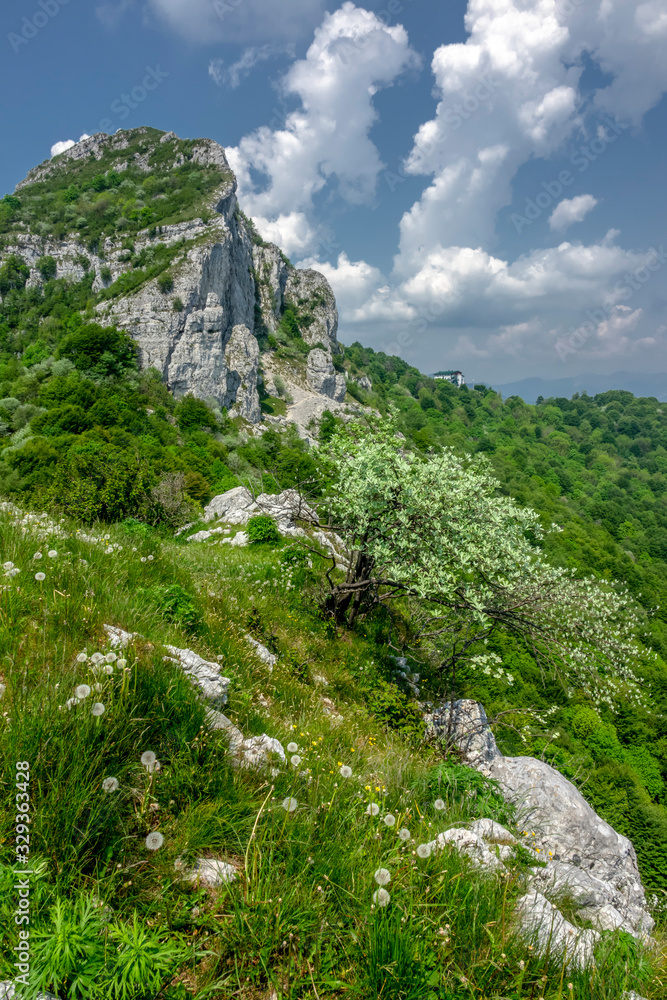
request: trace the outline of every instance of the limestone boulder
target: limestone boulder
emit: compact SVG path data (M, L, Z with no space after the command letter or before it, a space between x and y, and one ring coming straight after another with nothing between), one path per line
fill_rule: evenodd
M472 700L461 700L443 706L426 716L427 731L451 739L463 753L466 762L497 783L505 799L516 806L522 841L535 852L536 859L544 859L548 865L533 872L535 890L551 896L567 891L584 915L603 928L615 924L639 939L646 939L655 924L648 910L633 845L627 838L618 833L596 813L575 786L546 762L530 757L505 757L499 750L482 706Z
M347 389L344 375L335 371L331 354L319 348L315 348L308 353L307 368L306 372L308 384L312 390L337 402L341 402L345 397Z

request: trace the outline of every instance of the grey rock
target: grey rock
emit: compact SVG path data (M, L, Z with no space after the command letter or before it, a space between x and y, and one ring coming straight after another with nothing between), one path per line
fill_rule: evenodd
M319 344L333 353L340 353L341 349L337 342L338 315L332 290L325 277L315 270L290 268L285 286L284 301L295 303L299 311L306 309L313 318L313 322L302 332L303 340L314 348Z
M237 879L237 875L236 870L232 864L216 859L202 857L197 860L194 867L188 874L187 879L198 884L203 884L211 886L217 886L229 883Z
M138 633L130 633L118 627L104 624L103 627L109 639L109 645L113 648L126 648L135 638L140 637Z
M310 351L307 360L307 380L310 387L316 392L340 403L345 397L346 391L346 381L344 375L335 371L331 355L323 350L317 348Z
M517 900L516 911L520 919L520 934L526 939L532 942L535 949L539 954L549 953L564 961L566 968L589 966L593 963L595 945L599 939L599 935L595 930L577 928L566 920L557 908L539 892L533 889Z
M272 669L278 659L276 655L271 653L267 648L252 637L246 634L246 640L254 649L259 658Z
M238 532L230 539L223 539L224 542L229 541L229 544L234 547L246 547L249 543L249 535L245 532Z
M255 425L262 419L258 391L259 347L255 334L274 331L286 306L292 302L299 313L311 317L303 335L307 343L335 353L340 350L336 337L338 318L334 296L324 276L313 270L296 270L274 245L258 245L237 205L235 180L222 147L209 139L196 140L190 158L201 165L215 165L220 171L220 183L207 208L216 214L210 222L199 218L164 227L158 237L145 230L133 238L136 253L157 243L180 247L169 269L173 279L173 290L161 293L157 276L129 295L99 303L97 309L101 322L120 326L137 341L142 368L155 367L178 398L188 393L206 399ZM0 263L7 254L18 252L32 268L28 284L42 284L35 262L46 253L56 259L58 277L82 278L86 271L81 262L83 256L95 274L94 291L103 288L102 267L108 267L114 280L130 267L120 238L106 240L100 256L83 248L75 238L60 242L25 233L12 235L12 245L2 248ZM33 169L16 189L66 170L70 161L91 158L100 159L107 150L125 150L134 134L147 132L143 128L110 136L100 133ZM133 166L150 171L150 150L132 160ZM166 132L154 141L167 147L178 138ZM184 162L174 146L173 168ZM175 298L181 299L182 309L174 311ZM114 169L123 170L128 162L120 162Z
M463 828L451 828L437 836L429 845L432 851L440 850L449 845L455 846L459 851L467 856L477 866L490 871L505 870L503 863L487 846L482 837L471 831Z
M268 333L275 333L280 321L289 271L289 267L278 247L271 245L260 246L254 245L252 252L256 282L258 302L260 306L263 323Z
M0 981L0 1000L14 1000L16 993L14 982L6 979L6 981ZM59 1000L58 997L51 993L45 993L39 992L34 1000Z
M529 835L530 846L539 848L541 858L551 858L546 868L534 873L535 885L546 892L561 892L568 885L584 915L603 925L616 919L612 909L623 917L622 929L645 941L655 924L646 907L645 895L632 843L599 817L572 783L547 763L530 757L504 757L498 749L482 706L469 699L454 702L452 739L463 752L468 763L498 783L505 799L517 806L520 825ZM446 704L426 717L427 731L443 734L447 732L450 704Z
M499 823L487 818L482 818L473 822L469 827L470 831L488 842L499 843L516 844L517 840L513 834Z
M230 407L230 415L243 417L251 423L257 423L261 418L261 413L258 388L259 344L246 325L234 325L225 353L225 360L227 367L227 390L229 397L234 399L234 405Z
M223 707L227 704L230 679L221 675L219 664L207 661L190 649L181 649L169 645L164 646L174 661L179 663L183 671L200 691L207 702L216 707Z
M270 763L271 755L276 754L284 763L286 758L284 749L279 741L265 734L259 736L245 738L240 730L223 714L211 709L207 714L207 720L211 729L225 732L229 739L229 746L235 766L242 768L256 768L263 767Z
M296 490L286 490L279 494L260 494L255 499L247 488L240 486L214 497L204 509L204 522L210 522L216 519L223 521L227 524L246 525L252 516L261 513L269 515L275 520L279 530L285 534L292 534L295 527L295 520L300 519L312 522L317 522L317 514Z

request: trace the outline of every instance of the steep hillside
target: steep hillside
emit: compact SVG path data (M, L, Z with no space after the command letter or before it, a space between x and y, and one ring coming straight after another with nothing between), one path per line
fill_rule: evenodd
M506 888L482 886L455 854L447 858L448 882L434 860L425 866L356 813L375 793L415 842L482 816L517 825L509 804L448 750L422 744L426 703L452 696L478 699L493 719L500 752L549 761L577 786L603 819L632 841L662 939L667 889L667 415L657 400L619 391L526 403L479 385L459 388L424 375L401 359L338 342L335 300L322 274L294 269L278 248L263 242L240 210L223 148L208 140L180 140L172 133L139 129L89 139L36 168L0 204L0 495L40 519L6 505L0 515L5 565L2 694L6 694L4 756L34 760L43 806L38 849L44 878L36 895L40 929L64 914L100 938L99 913L88 905L94 893L115 912L109 940L129 942L134 911L156 928L147 950L215 939L220 920L233 931L228 948L195 958L191 975L180 952L167 952L161 985L148 994L178 1000L217 983L210 996L329 998L340 995L451 998L474 995L563 998L563 973L548 958L540 968L511 932L513 906L525 884L527 857L519 852ZM355 620L333 621L325 598L331 575L340 572L311 531L306 554L263 521L264 543L251 543L229 499L220 502L232 520L212 529L209 500L243 484L255 495L295 488L316 506L331 488L331 470L317 448L351 420L392 414L404 451L428 459L445 452L486 455L504 493L563 528L534 541L553 564L626 586L644 612L646 632L631 665L644 697L594 698L581 687L559 684L526 641L498 632L482 652L496 655L503 669L462 668L451 678L414 639L409 607L374 607ZM224 739L207 729L207 717L171 661L192 646L212 668L223 657L234 732L297 743L307 769L273 758L277 772L233 770ZM621 937L606 938L605 974L573 976L577 997L614 1000L634 984L658 1000L665 985L637 944ZM389 858L405 867L400 911L371 910L356 888ZM87 674L91 649L111 653L106 623L137 633L124 675L107 682ZM223 860L241 874L243 893L186 885L173 864ZM83 723L57 691L103 684L114 713ZM134 759L146 747L169 761L160 793ZM158 826L174 844L154 866L136 844ZM115 799L100 792L113 762L123 794ZM91 762L78 799L72 753ZM282 799L308 803L292 825ZM68 971L61 1000L80 997ZM354 794L340 776L355 758ZM270 659L254 657L248 634ZM54 750L39 751L48 731Z
M143 128L111 135L97 134L37 168L0 204L1 261L22 261L29 269L25 285L29 290L59 279L90 283L87 304L106 326L117 325L136 340L141 369L155 368L177 397L190 393L233 411L255 424L260 418L258 387L259 347L276 329L287 306L292 306L304 344L336 353L337 315L333 295L324 277L313 271L295 271L278 248L262 241L238 209L235 181L222 148L210 140L179 140L174 134Z

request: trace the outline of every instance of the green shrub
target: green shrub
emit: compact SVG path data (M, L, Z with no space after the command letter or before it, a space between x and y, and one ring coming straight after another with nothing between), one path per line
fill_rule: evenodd
M105 265L100 268L100 277L102 281L106 284L110 283L112 279L112 273L109 267Z
M202 615L197 603L196 597L178 584L173 584L169 586L158 586L150 588L140 588L139 593L148 597L159 613L167 621L177 625L189 632L195 632L200 629L202 622Z
M159 289L162 294L167 294L173 290L174 285L173 276L167 272L158 277L157 283Z
M281 536L276 525L274 520L268 515L260 514L250 518L247 525L247 533L251 543L256 543L276 544L281 540Z
M177 296L173 299L172 306L172 310L175 312L182 312L184 308L184 304L181 298Z
M37 260L36 265L43 280L46 281L50 280L56 277L57 271L57 263L53 256L43 256Z
M96 379L123 375L128 369L137 369L137 351L136 344L127 334L112 327L103 327L97 324L91 323L81 328L64 339L57 351L57 357L71 359L76 368Z

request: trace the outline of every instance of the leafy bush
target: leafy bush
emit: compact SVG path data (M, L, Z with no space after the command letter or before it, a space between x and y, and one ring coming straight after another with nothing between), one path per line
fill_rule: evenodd
M173 276L168 273L163 273L158 278L157 282L159 290L163 294L167 294L173 290L174 285Z
M43 256L37 260L36 264L41 276L44 281L50 280L56 277L57 271L57 263L53 256Z
M274 521L269 515L261 514L250 518L247 525L247 532L250 542L255 544L260 543L275 544L281 541L281 535Z
M197 603L196 597L178 584L173 584L169 586L158 586L150 588L141 588L139 593L147 596L154 605L159 613L166 621L178 625L186 631L195 632L200 629L202 622L202 615Z
M88 324L65 338L58 348L57 357L70 359L78 369L95 379L121 376L129 369L137 369L137 351L136 344L128 335L114 327L103 327L97 324Z

